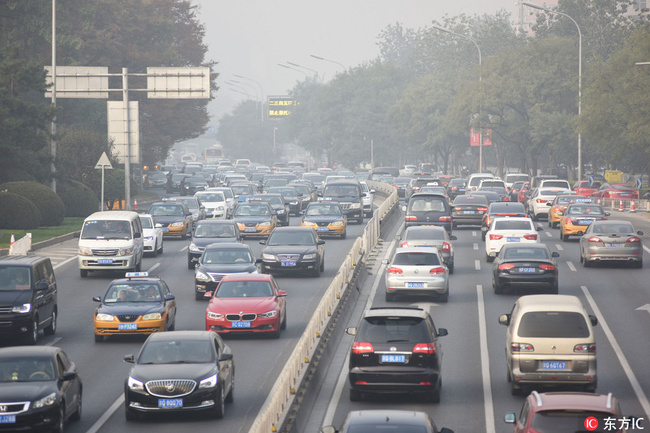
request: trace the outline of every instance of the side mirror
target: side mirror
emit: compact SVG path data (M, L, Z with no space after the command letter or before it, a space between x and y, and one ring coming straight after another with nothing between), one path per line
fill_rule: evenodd
M204 293L204 298L206 299L210 299L212 297L213 293L212 291L208 291Z
M546 204L546 206L552 206L552 201L547 201Z
M317 243L317 245L324 245L325 243L325 241L323 240L318 240Z
M610 213L609 212L605 212L605 216L610 216Z
M96 296L91 299L96 302L101 302L101 297L97 296Z
M402 240L401 239L401 235L396 235L394 239L398 241Z
M35 284L35 290L38 291L47 290L49 287L48 283L44 281L40 281Z
M437 335L440 337L449 335L448 334L448 330L445 328L440 328L439 327Z
M279 297L285 297L287 296L287 292L282 290L280 290L279 289L277 297L278 296Z
M560 254L559 253L554 251L555 252L552 252L551 256L554 258L560 257Z
M451 235L453 236L450 236L450 240L454 241L458 239L457 238L455 235Z
M169 294L165 296L165 301L170 301L175 300L175 295L171 294Z
M504 314L499 316L498 320L500 324L505 326L509 326L511 317L510 318L510 314Z
M516 422L516 416L514 412L510 412L510 413L505 414L504 419L505 423L511 424L515 424Z
M233 355L230 353L222 353L219 359L219 361L229 361L233 359Z
M593 326L597 326L598 322L598 321L597 317L593 315L589 315L589 318L591 322L592 327Z
M402 206L402 208L401 208L403 212L406 212L407 210L407 206Z
M134 360L134 355L132 354L127 354L129 355L125 355L123 359L124 362L132 363L136 362Z
M642 231L637 231L637 235L642 236L643 236L644 232Z
M262 245L266 245L266 240L261 240L258 242Z
M140 232L135 232L134 234L134 238L140 238L142 237L142 233Z
M156 223L155 226L155 228L161 228L163 227L161 223Z
M383 259L381 263L385 265L388 265L389 264L389 260L387 259Z
M348 335L352 335L352 336L356 335L357 331L357 328L355 327L349 327L345 329L345 331Z
M322 433L337 433L337 430L332 426L325 426L319 431Z
M75 371L66 371L63 376L62 379L64 381L70 381L76 379L78 375L77 374Z

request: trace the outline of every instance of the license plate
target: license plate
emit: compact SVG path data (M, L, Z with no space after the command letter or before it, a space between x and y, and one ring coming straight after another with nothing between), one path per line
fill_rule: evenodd
M384 363L405 363L406 361L406 356L402 354L385 354L381 355L381 362Z
M164 228L161 230L165 233L169 232L169 228Z
M317 231L329 231L329 228L327 227L319 227L318 226Z
M542 369L545 370L565 370L566 368L566 362L550 361L542 361Z
M258 230L255 228L245 228L245 232L248 233L252 232L256 232Z
M286 267L291 267L296 266L296 261L282 261L281 264L281 266Z
M521 267L520 269L519 267L519 272L522 273L533 273L535 272L535 268L529 267Z
M422 288L426 287L426 283L422 282L407 282L406 285L407 288Z
M183 399L159 399L158 402L158 407L161 408L182 408L183 406Z
M514 237L509 237L505 240L508 242L520 242L520 238Z
M0 416L0 424L3 424L16 423L16 415L4 415Z
M630 195L629 193L621 193L620 195L624 197L626 197Z
M137 330L138 328L137 323L129 323L125 324L118 324L118 330Z
M113 263L113 259L98 259L98 264L111 264Z
M578 225L581 226L585 226L589 225L594 221L590 220L578 220Z
M606 243L605 245L606 247L615 248L619 246L618 244L614 243Z
M463 212L465 213L463 214L473 214L477 213L474 211L470 211L472 210L468 211L467 210Z
M251 326L251 322L249 321L235 321L231 323L231 327L234 328L250 328Z

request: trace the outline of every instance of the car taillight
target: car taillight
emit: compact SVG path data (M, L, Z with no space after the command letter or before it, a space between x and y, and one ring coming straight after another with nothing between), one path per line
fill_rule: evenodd
M477 210L480 211L485 212L487 211L487 207L478 207Z
M495 234L490 234L489 236L490 240L499 240L503 238L503 235Z
M538 267L546 271L553 271L556 269L554 265L547 264L543 264Z
M626 243L637 243L641 242L641 239L635 236L633 236L626 240Z
M573 351L577 353L595 353L596 351L596 345L594 344L579 344L575 346Z
M454 211L461 211L462 209L462 208L458 206L454 208Z
M510 200L509 196L506 195L503 199L504 202L509 202Z
M589 238L588 237L587 242L597 243L600 242L604 242L599 237L593 236Z
M435 268L431 268L430 270L430 274L444 274L445 272L445 268L441 267L437 267Z
M402 274L403 272L404 271L400 268L396 267L391 267L386 271L390 274Z
M369 353L373 353L374 349L371 343L367 342L353 342L352 347L352 353L357 354Z
M440 218L439 216L439 221L451 221L451 216L441 216Z
M450 251L450 244L446 242L443 242L441 250L444 251Z
M514 352L534 352L534 348L533 345L526 343L511 343L511 351Z
M436 347L435 343L419 343L415 345L413 349L413 353L430 354L435 354L436 352Z
M538 236L537 234L527 234L529 235L524 235L524 238L528 240L537 240Z
M514 268L515 266L512 264L502 264L498 266L498 270L509 270Z
M537 201L535 202L540 203L546 203L548 200L543 199L539 198L535 200Z
M415 216L406 216L405 219L405 221L417 221L417 217Z

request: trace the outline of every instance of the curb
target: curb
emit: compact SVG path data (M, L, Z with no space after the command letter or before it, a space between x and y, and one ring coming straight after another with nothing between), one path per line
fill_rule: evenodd
M78 238L80 234L80 231L77 231L63 235L32 244L31 251L39 250L40 249L73 239ZM0 256L4 256L8 255L9 249L0 249Z

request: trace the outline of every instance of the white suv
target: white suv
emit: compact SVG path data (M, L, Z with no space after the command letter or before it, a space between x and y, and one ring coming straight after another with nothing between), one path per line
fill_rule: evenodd
M373 213L373 208L374 196L375 190L369 188L366 182L360 181L363 194L362 199L364 213L367 218L371 217Z
M531 194L525 205L527 213L529 214L534 221L538 221L540 216L548 217L550 207L546 203L554 199L557 194L571 194L572 192L570 188L546 188L538 187Z

